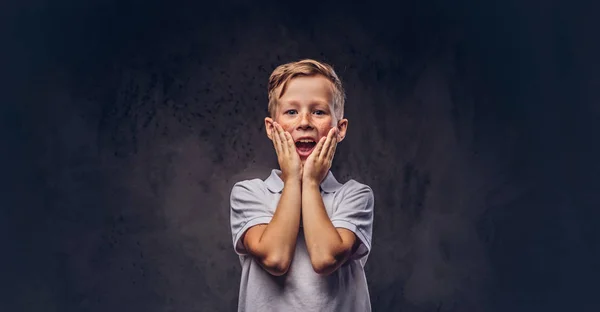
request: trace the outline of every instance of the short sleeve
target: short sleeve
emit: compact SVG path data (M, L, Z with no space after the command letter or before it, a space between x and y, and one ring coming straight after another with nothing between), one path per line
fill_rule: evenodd
M341 198L331 218L332 224L337 228L345 228L355 233L360 242L359 246L355 253L351 255L351 259L356 260L363 258L366 262L366 257L369 253L371 249L371 245L374 210L374 196L370 187L352 180L347 183L351 183L346 189L341 191Z
M268 209L266 204L264 191L261 190L260 186L261 180L246 180L235 184L232 189L230 197L230 223L233 240L234 251L239 255L246 255L248 254L241 239L246 231L251 227L260 224L268 224L271 220L273 215Z

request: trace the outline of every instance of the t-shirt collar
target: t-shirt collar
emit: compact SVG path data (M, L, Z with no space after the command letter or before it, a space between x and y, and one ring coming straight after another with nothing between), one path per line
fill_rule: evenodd
M282 192L284 185L283 181L280 177L281 171L277 169L273 169L269 177L265 181L269 190L272 192L277 193ZM320 185L321 190L327 193L332 193L337 191L343 186L334 177L331 171L328 171L327 175Z

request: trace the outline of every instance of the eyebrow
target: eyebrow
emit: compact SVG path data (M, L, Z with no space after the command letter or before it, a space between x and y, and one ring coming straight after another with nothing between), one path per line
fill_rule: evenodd
M327 102L323 101L314 101L309 104L310 107L319 106L325 106L329 108L329 104ZM296 101L292 100L287 102L282 102L283 106L284 105L292 106L297 107L301 105Z

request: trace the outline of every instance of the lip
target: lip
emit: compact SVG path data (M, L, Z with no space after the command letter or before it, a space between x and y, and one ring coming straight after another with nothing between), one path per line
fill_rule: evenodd
M296 150L299 156L302 157L307 157L312 153L316 146L316 143L315 146L308 151L305 152L301 151L296 147Z
M305 152L301 151L296 147L296 150L299 156L302 157L307 157L312 153L316 146L317 140L316 140L312 137L306 136L295 139L297 140L294 141L297 142L304 139L311 140L315 142L315 144L310 150Z
M314 138L309 136L305 136L297 138L296 138L294 142L296 143L297 142L301 140L311 140L315 142L316 142L318 141Z

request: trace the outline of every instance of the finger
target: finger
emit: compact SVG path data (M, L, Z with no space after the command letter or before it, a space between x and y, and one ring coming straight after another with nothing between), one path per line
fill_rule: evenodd
M281 126L281 125L278 124L278 134L280 139L281 147L282 150L285 154L287 157L289 154L289 148L287 143L287 139L285 135L285 132Z
M326 138L324 137L322 137L317 144L314 151L311 153L310 157L317 158L318 158L325 142Z
M278 133L277 125L278 124L274 123L274 127L272 135L273 139L273 142L278 156L282 154L281 144L280 139L280 137Z
M275 122L273 123L274 127L273 136L275 142L276 142L279 149L281 152L281 141L280 137L278 124Z
M337 144L338 141L336 136L335 133L334 133L328 149L326 153L325 159L330 161L333 159L335 152L335 151Z
M331 140L327 150L326 149L326 154L324 158L326 160L329 162L330 162L333 157L334 151L336 147L337 143L337 129L334 128L333 131L331 138Z
M331 144L332 137L332 133L333 127L328 133L326 140L323 146L322 152L318 155L321 160L326 159L327 155L327 153Z
M285 132L285 136L287 140L287 144L290 152L296 151L295 150L295 144L291 135L289 132Z
M329 155L328 156L329 162L330 160L330 165L331 165L333 160L335 156L335 152L337 147L337 139L336 139L334 144L333 145L332 149Z

